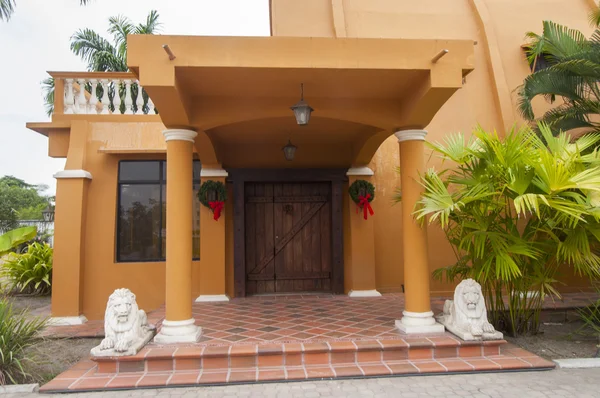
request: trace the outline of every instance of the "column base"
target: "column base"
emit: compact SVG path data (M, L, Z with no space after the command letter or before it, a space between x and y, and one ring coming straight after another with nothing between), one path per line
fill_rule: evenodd
M182 321L172 321L164 320L160 331L154 338L154 342L158 344L189 343L197 343L199 340L202 332L201 328L195 325L195 320L194 318Z
M64 326L81 325L87 322L87 318L83 315L78 316L58 317L51 317L48 321L49 325L54 326Z
M432 311L421 313L403 311L403 316L401 320L396 320L395 323L396 327L403 333L408 334L424 334L445 333L445 327L441 324L437 322L433 316L434 315Z
M220 295L202 295L198 296L195 300L195 302L226 302L230 300L228 296L224 294Z
M380 292L379 292L375 289L371 290L350 290L348 294L349 297L380 297L382 296Z

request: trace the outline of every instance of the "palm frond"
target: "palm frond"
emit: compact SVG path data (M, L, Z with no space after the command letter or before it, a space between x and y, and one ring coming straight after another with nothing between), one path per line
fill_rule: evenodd
M16 5L15 0L0 0L0 20L8 21L11 17L14 12L14 9Z
M141 23L137 25L134 29L133 33L138 34L155 34L161 31L160 30L162 25L159 21L159 15L157 10L151 10L148 15L146 19L145 23Z

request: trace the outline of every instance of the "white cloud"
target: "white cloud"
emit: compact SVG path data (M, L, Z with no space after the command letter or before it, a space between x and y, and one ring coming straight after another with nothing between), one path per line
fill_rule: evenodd
M269 0L96 0L84 7L79 6L79 0L18 0L15 13L9 22L0 21L0 76L4 77L0 83L0 175L13 175L32 183L48 184L52 193L55 189L55 181L51 175L64 167L64 159L52 159L47 156L47 138L25 128L25 122L49 121L44 110L40 82L47 77L46 71L76 71L85 70L85 64L69 51L70 36L79 28L91 28L107 37L108 17L124 14L136 23L143 21L151 9L159 11L163 34L193 35L260 36L269 35Z

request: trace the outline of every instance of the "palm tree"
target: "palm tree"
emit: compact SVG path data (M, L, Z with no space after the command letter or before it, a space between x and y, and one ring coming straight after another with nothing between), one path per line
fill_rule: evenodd
M87 64L87 70L97 72L128 72L127 61L127 34L154 34L160 31L159 13L155 10L151 10L144 23L134 24L129 18L121 16L110 17L108 32L112 37L112 42L104 38L92 29L81 29L74 33L70 46L73 53L83 59ZM54 95L54 81L52 77L42 81L46 111L49 116L53 113Z
M460 134L448 136L443 144L431 144L432 149L445 160L452 162L457 166L440 171L430 170L421 177L425 191L415 211L415 217L423 222L436 223L443 229L456 255L455 263L435 271L434 277L452 279L469 277L478 281L484 289L492 323L514 335L537 330L543 299L547 296L558 296L556 276L561 266L568 265L578 274L597 279L600 275L600 257L598 253L600 234L600 155L596 152L584 154L600 142L600 134L587 134L573 144L564 132L554 136L547 126L539 125L540 137L528 126L510 132L503 140L496 134L477 129L470 141ZM503 294L509 295L506 307Z
M0 0L0 20L3 20L8 21L11 17L14 12L15 6L16 8L16 4L15 0ZM90 2L92 0L80 0L80 5L84 5Z
M555 135L560 131L566 131L574 129L581 129L585 132L600 131L600 125L597 116L600 112L600 90L598 86L600 79L600 29L596 29L590 39L586 38L580 31L568 28L550 21L544 21L542 35L530 32L526 35L530 40L528 47L528 58L533 67L534 72L525 79L523 85L519 87L519 110L525 119L541 121L549 125ZM532 100L540 95L553 104L558 96L563 102L537 118L533 111ZM590 14L590 20L596 23L600 20L600 13ZM536 64L542 60L547 64L542 68L536 68Z

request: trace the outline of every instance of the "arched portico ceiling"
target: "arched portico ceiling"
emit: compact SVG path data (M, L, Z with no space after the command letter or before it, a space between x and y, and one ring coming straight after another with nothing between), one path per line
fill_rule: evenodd
M269 141L288 127L293 130L293 115L289 108L300 99L300 84L304 83L306 101L314 108L313 119L305 131L308 135L319 132L321 139L334 138L342 145L348 145L353 164L367 164L382 141L395 131L402 128L424 128L439 109L462 84L462 78L473 69L473 42L468 40L343 39L274 37L193 37L144 35L129 37L128 65L136 74L154 102L166 127L190 127L207 133L206 145L214 145L213 151L219 157L219 146L239 145L240 140L251 146L276 144ZM176 57L171 62L162 49L162 44L168 44ZM442 50L448 50L447 54L433 63L432 58ZM331 132L341 128L345 125L348 132L336 135ZM237 143L230 141L231 137L236 137ZM255 131L244 135L243 130Z

